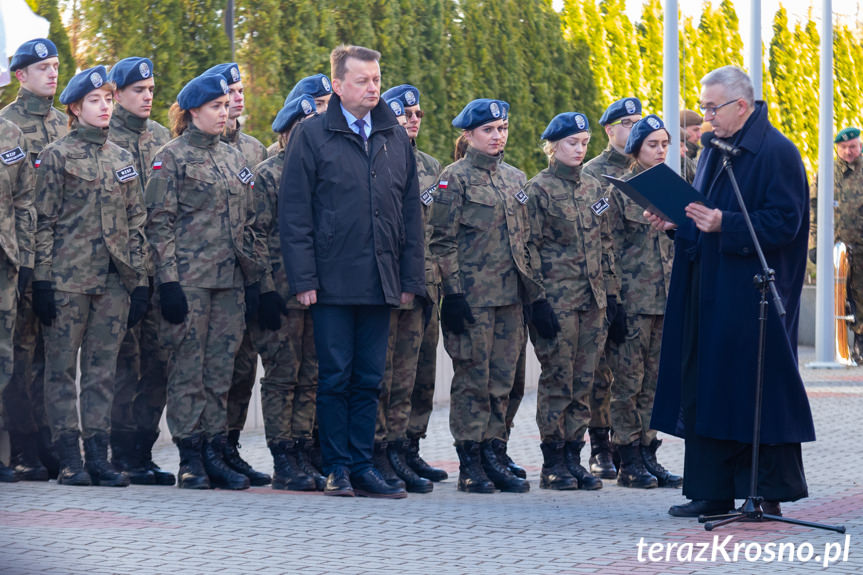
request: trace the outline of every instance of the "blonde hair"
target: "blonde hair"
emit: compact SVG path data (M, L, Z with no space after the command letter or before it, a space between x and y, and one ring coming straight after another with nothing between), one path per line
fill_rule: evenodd
M186 131L191 123L191 113L187 110L182 109L177 102L174 102L169 109L169 119L172 136L177 137Z
M553 141L545 140L542 146L542 150L549 159L553 157L557 149L558 141Z

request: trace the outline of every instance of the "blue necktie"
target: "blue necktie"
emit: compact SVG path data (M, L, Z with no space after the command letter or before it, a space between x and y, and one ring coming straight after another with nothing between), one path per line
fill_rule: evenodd
M363 119L358 119L353 123L359 128L359 134L365 143L368 139L365 131L365 127L366 123Z

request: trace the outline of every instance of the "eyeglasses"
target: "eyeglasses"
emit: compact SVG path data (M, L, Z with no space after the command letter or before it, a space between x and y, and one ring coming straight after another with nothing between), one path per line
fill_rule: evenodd
M699 105L699 108L704 115L706 115L709 113L714 116L716 115L718 110L724 107L733 103L737 102L740 98L736 98L717 106L709 106Z
M621 119L621 120L614 122L610 124L608 124L612 126L616 125L620 125L625 128L631 128L637 120L625 119Z
M422 110L405 110L405 115L408 120L415 116L419 119L423 118L424 116L424 111Z

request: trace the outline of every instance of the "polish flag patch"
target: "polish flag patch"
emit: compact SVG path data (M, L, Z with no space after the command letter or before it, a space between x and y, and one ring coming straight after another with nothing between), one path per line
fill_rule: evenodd
M438 189L446 189L448 185L448 181L446 180L441 180L438 185Z
M153 163L152 168L153 170L157 170L161 169L162 165L162 163L161 161L157 161Z
M42 160L39 158L37 158L34 162L34 168L39 168L41 164Z

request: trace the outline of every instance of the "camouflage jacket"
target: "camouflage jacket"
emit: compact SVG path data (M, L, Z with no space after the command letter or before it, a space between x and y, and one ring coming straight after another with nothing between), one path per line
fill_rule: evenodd
M615 209L609 211L617 274L620 280L620 301L628 314L660 315L664 314L673 257L673 242L665 233L661 233L651 226L643 216L644 209L617 189L613 188L609 191L611 204ZM645 170L637 163L623 178L628 179Z
M237 122L237 129L226 129L221 136L222 141L239 150L245 159L246 165L252 167L256 166L265 160L268 156L266 147L259 141L255 138L242 132L239 122Z
M608 214L611 210L602 186L596 179L583 173L581 166L569 167L551 158L548 168L543 170L527 183L525 191L528 195L528 210L530 218L530 237L528 241L531 262L541 262L540 271L549 302L556 308L570 310L586 310L594 307L605 308L607 295L617 295L619 290L617 283Z
M686 152L685 153L686 157L694 161L697 161L700 148L701 147L697 144L689 141L685 141L684 144Z
M469 146L465 157L446 167L441 174L431 211L430 221L433 227L430 245L432 255L440 267L444 294L464 293L471 307L494 307L534 301L545 296L539 276L532 268L526 246L529 227L526 203L528 198L522 189L527 180L522 172L500 161L499 157L486 155Z
M135 159L135 166L142 179L142 186L144 188L151 174L151 167L156 153L160 148L171 140L171 135L167 128L152 120L140 118L130 113L119 105L115 105L109 128L109 139L121 147L132 153Z
M68 133L67 116L62 112L52 106L53 99L39 97L25 89L21 88L18 93L18 98L0 111L0 117L14 123L23 133L26 144L26 150L30 156L31 164L35 164L36 158L45 146Z
M77 124L69 134L50 144L41 153L38 158L36 193L37 218L35 280L53 281L55 289L74 293L99 294L104 292L111 262L115 266L126 288L131 292L135 287L148 285L145 263L145 240L143 231L146 215L143 204L139 177L132 155L107 139L108 130Z
M10 262L16 267L34 268L34 235L36 227L36 213L34 205L34 188L35 182L34 169L27 157L26 142L21 131L11 122L0 119L0 247Z
M609 144L604 151L594 158L584 164L582 172L594 178L601 183L604 188L614 187L604 179L601 175L607 175L619 178L623 177L628 171L632 162L632 158L617 151Z
M834 241L841 240L853 248L863 249L863 154L849 164L838 157L834 163L834 190L833 194L834 216ZM810 206L811 218L810 231L814 242L816 241L817 221L817 195L812 197Z
M244 158L236 149L220 141L219 136L206 134L192 125L179 137L166 144L157 152L153 165L153 172L144 192L148 216L146 229L154 264L156 285L176 281L188 286L211 289L239 287L259 281L267 265L261 256L266 250L256 243L254 198L252 188L254 175L246 165ZM258 235L260 244L265 236Z
M414 142L414 147L419 185L420 198L422 206L422 213L425 230L425 276L428 295L432 302L439 302L440 271L433 261L429 245L431 240L432 228L429 222L434 191L438 183L438 178L441 172L441 165L434 157L417 149ZM419 305L419 301L415 300L409 306L400 306L401 309L410 309Z
M276 291L284 298L287 308L292 309L307 309L292 296L283 263L278 222L278 202L279 188L284 164L285 152L283 148L276 156L268 158L256 166L254 170L255 174L254 193L256 205L256 227L263 236L266 247L266 256L269 262L269 270L264 276L261 283L261 293Z
M270 158L279 155L284 150L278 141L276 141L266 148L267 158Z

